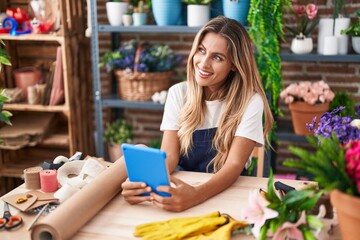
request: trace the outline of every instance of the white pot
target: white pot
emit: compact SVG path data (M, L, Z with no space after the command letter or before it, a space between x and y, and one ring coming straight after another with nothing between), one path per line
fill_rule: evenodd
M303 36L301 35L302 36L298 36L293 39L291 45L291 51L296 54L306 54L312 52L313 48L313 42L312 38Z
M133 13L133 22L134 26L138 26L145 25L146 23L147 13Z
M360 54L360 36L352 36L352 47L353 49L356 53Z
M197 27L202 26L208 22L210 18L210 6L208 5L187 5L187 25L191 27Z
M338 54L347 54L348 52L349 35L343 35L341 34L341 30L348 28L350 24L350 18L337 18L336 20L335 18L334 35L338 37Z
M333 29L334 20L331 18L321 18L319 22L318 41L317 46L317 50L319 54L323 54L324 53L324 49L325 37L334 35L333 34Z
M122 17L122 21L124 26L131 26L133 23L133 16L129 14L124 14Z
M339 47L338 40L339 38L336 36L325 36L323 45L323 55L337 55L338 53L338 45Z
M107 2L106 5L107 16L109 21L110 25L114 26L118 26L122 25L122 17L124 13L128 10L129 3L127 2Z

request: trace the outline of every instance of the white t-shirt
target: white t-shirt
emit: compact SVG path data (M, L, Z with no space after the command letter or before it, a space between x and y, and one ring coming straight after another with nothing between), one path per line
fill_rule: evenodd
M262 117L263 113L263 102L259 94L254 94L251 99L245 111L241 121L235 133L235 136L240 136L255 141L257 146L262 146L264 143ZM162 122L160 128L161 131L168 130L179 130L179 116L181 109L184 104L187 85L185 81L174 85L169 89L164 111ZM204 124L197 129L211 129L219 126L219 122L224 109L224 102L216 100L212 101L206 101L206 105L207 109Z

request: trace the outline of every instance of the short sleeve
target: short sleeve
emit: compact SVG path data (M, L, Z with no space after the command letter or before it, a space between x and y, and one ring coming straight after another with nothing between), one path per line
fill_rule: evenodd
M262 117L263 119L263 114L264 104L259 94L255 94L251 99L245 111L241 121L236 131L235 136L239 136L247 138L252 140L256 142L258 146L264 145L263 126Z
M168 130L179 130L179 116L182 105L183 106L184 102L184 98L186 90L186 82L182 82L177 84L176 84L169 88L167 98L165 104L163 116L161 126L160 124L160 129L161 131Z

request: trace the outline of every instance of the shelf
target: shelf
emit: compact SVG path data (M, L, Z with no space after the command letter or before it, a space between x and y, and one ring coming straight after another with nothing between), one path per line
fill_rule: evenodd
M128 101L122 100L114 97L112 98L106 98L102 100L102 105L103 107L122 108L142 109L159 110L163 110L164 108L164 104L157 103L149 101Z
M37 146L46 147L50 147L63 148L65 149L69 147L69 138L67 133L55 133L42 140L41 142L37 144Z
M276 134L279 140L295 142L307 143L308 142L305 136L297 135L293 133L287 132L277 132Z
M63 43L64 37L55 35L47 34L26 34L15 36L13 36L9 34L0 34L0 38L3 40L7 40L26 41L55 41L61 43L59 44Z
M281 60L286 61L306 61L310 62L312 61L333 62L360 62L360 54L350 53L352 54L342 55L321 55L316 53L304 54L296 54L289 52L281 52L280 54Z
M128 27L122 26L100 25L98 27L98 31L101 32L113 32L134 33L196 33L199 31L200 27L190 27L181 25L167 26L148 25L140 26L126 26Z
M12 103L8 104L4 104L4 108L5 110L14 111L30 111L49 112L65 112L69 111L69 108L65 105L56 105L52 106L46 105L32 105L24 103Z

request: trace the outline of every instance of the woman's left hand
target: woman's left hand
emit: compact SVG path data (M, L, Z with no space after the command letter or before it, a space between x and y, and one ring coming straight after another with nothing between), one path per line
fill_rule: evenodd
M176 186L159 186L156 191L166 192L171 194L171 197L164 197L157 194L153 192L151 193L152 203L157 207L169 211L176 212L180 212L198 204L198 200L195 187L188 184L182 181L177 178L170 176L170 181Z

